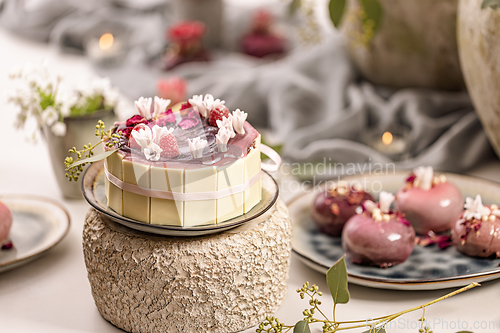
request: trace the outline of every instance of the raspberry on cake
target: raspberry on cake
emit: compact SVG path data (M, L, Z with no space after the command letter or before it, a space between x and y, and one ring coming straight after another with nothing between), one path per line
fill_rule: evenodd
M207 94L194 96L186 102L166 109L170 101L156 98L140 98L135 104L139 114L122 123L117 124L114 133L122 132L121 140L110 148L119 150L106 158L106 188L109 207L124 216L146 223L188 227L206 224L216 224L247 213L261 200L260 164L260 135L246 120L247 114L238 109L230 113L224 102Z

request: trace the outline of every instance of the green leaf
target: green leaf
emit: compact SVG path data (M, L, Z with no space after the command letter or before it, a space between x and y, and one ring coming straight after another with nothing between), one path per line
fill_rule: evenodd
M343 304L348 303L350 296L348 289L348 276L345 261L345 255L337 261L328 271L326 275L327 283L333 299L335 304L339 303Z
M362 332L363 333L386 333L386 331L384 327L377 327L373 329L372 329Z
M379 27L381 21L382 15L382 7L379 2L379 0L361 0L361 4L364 10L365 14L362 18L363 23L365 31L368 29L371 29L372 33L375 33Z
M493 9L496 9L500 7L500 0L483 0L481 7L481 9L485 9L485 8L489 7Z
M335 27L337 28L339 27L342 20L342 18L344 14L346 4L346 0L330 0L329 5L329 11L330 17Z
M114 149L112 150L106 151L102 153L95 155L89 158L83 159L70 165L70 166L65 169L67 171L72 168L85 163L91 163L99 161L111 155L117 151L118 151L118 149Z
M296 323L293 332L296 333L311 333L311 332L308 321L307 320L303 320Z

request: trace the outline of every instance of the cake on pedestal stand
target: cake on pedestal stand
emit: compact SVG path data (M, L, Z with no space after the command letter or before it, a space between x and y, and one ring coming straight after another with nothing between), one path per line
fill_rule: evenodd
M199 237L168 237L149 234L127 228L106 218L92 208L87 215L83 233L84 256L95 304L103 317L117 327L129 332L235 332L254 326L276 311L286 294L291 253L291 240L292 228L287 206L279 199L269 211L237 228L222 233Z

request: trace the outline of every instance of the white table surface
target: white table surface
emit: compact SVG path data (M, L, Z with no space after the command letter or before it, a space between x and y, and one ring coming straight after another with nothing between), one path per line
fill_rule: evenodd
M61 201L70 212L72 224L69 233L62 242L43 257L27 265L0 274L0 332L28 333L39 332L55 333L64 332L121 332L100 316L94 304L86 274L82 250L82 232L84 217L89 208L87 202L63 200L56 183L44 143L33 144L25 141L25 133L14 129L12 125L17 110L2 99L0 111L0 193L27 193L43 195ZM469 330L477 332L500 332L500 280L486 283L481 287L427 308L427 317L434 326L434 332L456 332L467 325ZM58 53L55 48L20 39L0 29L0 94L9 88L8 71L29 61L34 62L45 56L58 71L74 82L84 79L93 73L92 67L83 57ZM337 317L345 320L375 317L391 313L425 303L452 290L422 291L394 291L371 289L350 284L351 300L349 304L337 306ZM309 307L307 301L300 299L295 291L306 281L318 284L323 291L328 292L324 276L303 265L293 254L288 295L276 315L283 321L290 324L302 319L302 310ZM417 332L416 326L420 313L404 316L390 332ZM500 181L500 162L487 164L472 171L471 174ZM323 309L330 315L332 303L327 296L323 296ZM473 329L474 323L491 324L495 325L485 329ZM286 200L293 193L283 193ZM319 325L313 332L321 331Z

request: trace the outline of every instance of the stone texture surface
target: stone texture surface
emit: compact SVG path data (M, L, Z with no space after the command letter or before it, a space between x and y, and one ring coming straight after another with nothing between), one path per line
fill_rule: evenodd
M383 11L379 29L375 34L369 45L363 44L359 36L361 31L361 17L358 0L350 0L350 4L342 23L342 29L347 38L349 51L355 63L363 76L374 83L396 87L420 87L436 89L463 89L464 85L460 67L456 38L456 21L458 0L379 0Z
M461 63L468 91L487 135L498 156L500 155L500 56L499 30L500 26L500 9L485 8L481 9L482 0L460 0L459 5L458 34L458 41Z
M159 237L131 230L103 218L93 209L88 212L83 233L83 245L85 261L95 303L102 316L116 326L130 332L235 332L256 325L268 315L274 313L286 295L291 252L291 238L292 230L288 209L279 199L276 204L268 213L242 226L220 234L191 238Z

